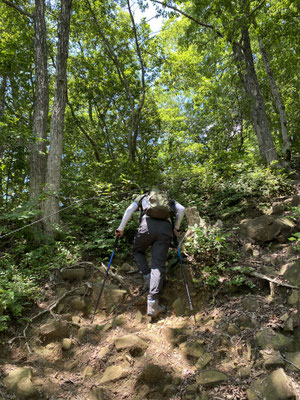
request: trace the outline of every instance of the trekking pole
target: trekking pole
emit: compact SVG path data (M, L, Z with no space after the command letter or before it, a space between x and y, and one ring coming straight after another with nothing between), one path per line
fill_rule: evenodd
M95 308L91 321L91 324L93 324L94 319L102 294L106 280L108 276L109 271L113 257L117 247L118 243L119 237L116 237L116 239L114 245L114 246L110 259L106 272L106 274L103 281L100 291Z
M193 312L194 320L195 324L196 323L196 319L194 310L191 299L187 281L184 269L182 258L180 251L177 237L174 234L174 243L177 249L178 254L182 271L183 276L187 294L189 305L190 310Z

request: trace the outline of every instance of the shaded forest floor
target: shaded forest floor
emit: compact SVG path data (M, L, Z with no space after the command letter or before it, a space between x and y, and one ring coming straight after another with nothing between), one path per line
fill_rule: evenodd
M28 316L35 318L27 326L13 331L2 339L0 358L0 374L2 381L0 385L0 398L7 400L17 399L80 400L162 400L217 399L240 400L246 399L253 400L300 399L300 342L299 291L261 278L251 278L256 286L252 289L244 286L234 289L221 286L214 290L192 284L192 273L186 259L185 263L195 314L189 311L186 293L179 265L169 271L161 301L169 307L167 313L152 323L146 315L146 294L141 293L142 280L132 265L116 258L94 322L90 323L91 317L104 274L103 266L94 262L83 262L54 274L44 288L44 296ZM295 242L274 242L263 245L252 243L236 232L236 246L239 250L240 265L250 266L263 276L268 276L279 282L285 282L283 268L287 264L299 267L300 255L295 249ZM233 223L230 229L237 227L239 223Z

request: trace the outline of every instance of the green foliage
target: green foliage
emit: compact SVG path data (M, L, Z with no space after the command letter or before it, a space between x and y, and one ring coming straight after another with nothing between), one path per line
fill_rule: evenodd
M298 245L294 246L294 250L297 250L295 251L300 252L300 232L297 232L293 234L289 239L291 241L296 241Z
M185 246L185 250L188 254L189 259L193 264L193 269L196 279L211 287L215 287L221 284L225 284L231 286L240 286L245 285L251 288L255 286L251 280L246 276L247 268L236 265L237 259L237 255L229 241L230 235L224 232L216 226L207 226L201 227L195 226L192 230L192 234L187 240Z
M31 303L34 300L38 298L39 288L34 280L32 270L24 271L20 269L14 264L14 260L12 256L8 254L3 254L0 259L0 331L5 330L10 319L13 318L18 318L18 320L22 320L22 313L25 307Z

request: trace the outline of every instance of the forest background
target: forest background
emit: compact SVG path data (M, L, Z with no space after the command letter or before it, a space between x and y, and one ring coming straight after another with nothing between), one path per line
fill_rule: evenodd
M38 297L42 281L54 270L83 259L107 259L114 240L113 234L125 209L134 195L159 182L166 183L172 196L186 206L195 206L206 220L229 222L246 211L253 198L268 199L292 189L290 179L300 167L299 102L299 13L296 2L287 0L259 1L242 0L152 1L105 1L76 0L46 1L1 0L0 5L0 155L0 205L1 215L0 238L0 330L6 330L10 321L22 320L23 309ZM215 232L208 238L198 238L203 251L212 251L226 241L221 232ZM147 20L147 6L154 5L158 17L163 22L159 32L153 32ZM130 242L138 221L132 220L127 229L127 239L121 243L119 252L126 258L130 252ZM218 278L207 281L216 284ZM190 247L192 253L200 250Z

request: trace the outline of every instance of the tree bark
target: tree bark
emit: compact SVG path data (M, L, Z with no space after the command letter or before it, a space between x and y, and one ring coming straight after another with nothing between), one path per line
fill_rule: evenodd
M291 145L290 140L288 135L287 120L286 114L285 107L282 100L280 92L276 84L274 77L273 72L271 68L268 55L264 45L262 37L259 34L258 39L259 45L262 56L266 70L270 83L271 90L275 105L279 114L281 127L281 132L283 143L283 149L285 156L286 161L290 161L291 157Z
M58 30L58 38L56 62L56 69L55 92L53 107L50 126L50 145L47 163L47 168L45 192L47 197L44 203L44 216L48 217L45 221L45 229L48 234L54 234L54 229L53 224L58 224L60 220L58 212L59 210L59 198L61 171L61 167L63 148L64 117L67 98L67 65L69 41L70 24L71 8L72 0L61 0L61 9Z
M45 5L44 0L35 0L34 25L34 46L35 68L35 81L36 79L34 106L33 119L33 143L31 144L30 161L30 185L29 192L31 200L37 200L42 192L45 183L46 171L46 150L47 128L47 123L49 107L49 87L47 65L47 51L46 34L45 11Z
M255 69L249 34L247 27L242 27L242 47L237 43L233 43L233 49L236 63L238 67L240 78L251 101L250 110L250 114L251 122L257 137L259 149L262 160L270 164L278 160L275 145L272 137L268 119L266 112L264 103Z
M0 121L3 119L5 111L5 97L7 86L7 76L3 75L1 79L0 94ZM1 168L0 171L0 207L3 203L3 190L4 178L3 173ZM0 146L0 158L2 161L4 151L4 147L1 143Z

